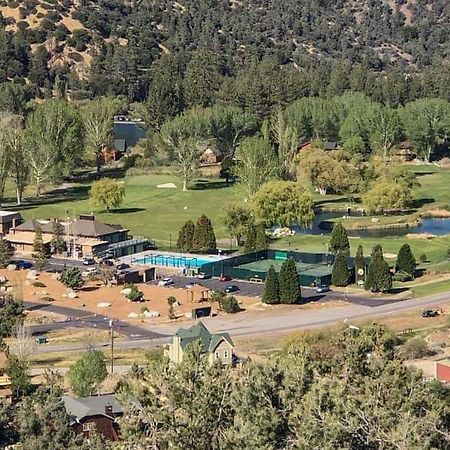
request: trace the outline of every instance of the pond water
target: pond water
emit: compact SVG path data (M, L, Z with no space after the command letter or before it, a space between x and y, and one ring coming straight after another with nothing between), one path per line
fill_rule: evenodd
M362 230L348 230L348 235L354 237L378 237L401 236L408 234L414 234L427 233L439 236L450 234L450 218L423 218L421 224L422 225L406 228L376 229ZM312 228L308 229L302 229L298 227L292 227L296 233L302 234L325 235L330 234L331 230L329 230L325 227L321 227L320 224L325 221L343 217L343 212L327 212L317 214L313 221ZM351 216L357 216L357 214L351 214ZM345 220L343 222L345 226Z

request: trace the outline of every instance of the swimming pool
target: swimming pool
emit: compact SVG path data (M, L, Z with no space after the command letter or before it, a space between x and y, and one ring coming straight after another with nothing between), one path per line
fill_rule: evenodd
M199 268L203 265L208 263L217 262L220 258L213 256L204 256L173 254L167 254L160 253L156 254L150 254L138 259L133 259L133 263L137 264L154 265L170 267L189 268Z

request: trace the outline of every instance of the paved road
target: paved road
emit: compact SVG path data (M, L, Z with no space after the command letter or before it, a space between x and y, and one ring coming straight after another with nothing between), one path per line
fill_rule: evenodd
M60 306L49 303L44 304L40 303L24 302L25 308L29 310L37 310L41 312L58 314L66 317L70 320L63 320L52 323L32 326L31 328L34 335L41 334L52 330L70 327L83 328L91 328L105 330L110 330L110 318L104 315L92 313L84 310ZM132 340L147 338L145 339L152 339L164 337L162 333L155 332L145 328L132 325L122 321L115 319L113 323L114 329L120 333L125 335Z
M450 293L444 293L424 298L400 301L382 300L383 304L379 306L373 306L350 304L346 306L319 310L299 310L292 309L281 311L277 311L272 314L264 313L254 313L250 314L244 313L201 319L214 332L226 331L235 337L272 335L304 329L311 329L330 326L342 323L351 323L356 320L374 318L391 315L397 315L403 311L431 308L450 301ZM163 325L150 327L146 327L152 338L135 338L115 342L115 347L123 349L153 347L169 342L172 334L181 326L189 326L185 323L176 323L169 325ZM86 345L76 344L43 345L38 348L38 352L73 351L86 350ZM99 347L109 345L105 342L95 344Z

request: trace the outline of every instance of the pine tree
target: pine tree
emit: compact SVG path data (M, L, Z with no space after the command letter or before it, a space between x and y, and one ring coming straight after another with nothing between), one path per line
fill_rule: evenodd
M250 253L255 251L256 247L256 228L254 224L249 224L246 231L245 238L244 249L244 253Z
M292 258L289 258L284 261L281 267L279 277L279 282L280 302L286 304L290 304L297 303L301 298L301 291L298 274L295 262Z
M191 220L187 220L180 230L177 242L178 249L184 252L188 252L192 251L193 247L193 241L195 230L195 225Z
M13 250L9 242L5 240L2 238L0 238L0 268L5 268L9 263L10 265L11 258L13 254Z
M269 244L269 240L267 235L266 232L266 228L264 223L260 223L256 226L255 245L255 250L257 251L261 250L265 250L267 249Z
M81 288L84 284L84 280L80 271L79 267L69 267L64 270L59 277L59 281L67 287L71 289L77 289Z
M345 255L340 251L335 258L332 270L332 284L336 286L347 286L349 282L349 278L350 278L348 269L347 264L347 259Z
M340 250L345 256L349 256L350 252L350 246L346 229L341 222L336 222L333 228L330 238L329 246L332 253L337 254Z
M40 224L36 222L35 231L35 235L33 245L33 249L32 258L34 259L36 268L40 270L44 267L48 260L48 253L43 241L42 232L42 228Z
M207 216L203 214L198 220L195 229L193 237L193 249L203 252L208 252L212 250L216 249L216 239L214 231L212 224L210 220Z
M66 244L64 240L64 231L63 227L59 221L55 220L52 224L52 230L53 234L52 239L50 244L52 249L52 252L56 254L62 254L66 249Z
M402 271L412 276L414 276L415 269L416 265L416 261L409 244L405 243L400 249L397 257L396 268L396 272Z
M390 290L392 287L392 273L391 275L389 264L384 260L382 248L380 245L376 245L372 252L372 258L368 268L365 284L365 289L374 292L384 292Z
M360 280L364 281L365 269L365 261L363 251L363 247L359 244L354 261L354 265L355 281L357 284Z
M263 303L270 304L276 304L280 303L279 283L278 276L272 264L267 272L265 283L263 296L262 299Z

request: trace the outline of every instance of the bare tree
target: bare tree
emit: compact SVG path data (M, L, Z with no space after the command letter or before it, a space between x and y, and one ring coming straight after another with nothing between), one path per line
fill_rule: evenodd
M13 329L11 342L9 348L10 353L15 355L19 360L24 361L28 361L30 357L35 351L35 342L32 336L31 329L23 323L18 323Z

